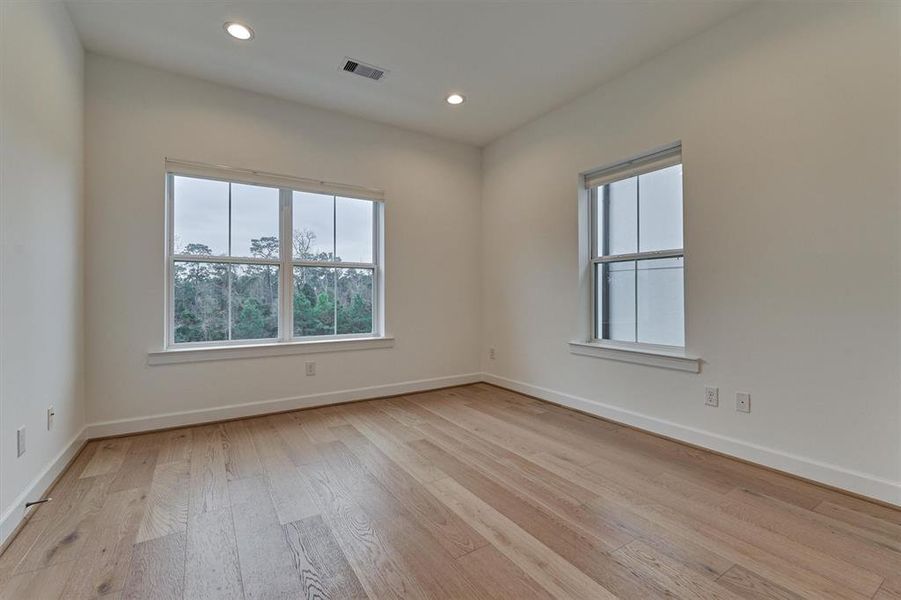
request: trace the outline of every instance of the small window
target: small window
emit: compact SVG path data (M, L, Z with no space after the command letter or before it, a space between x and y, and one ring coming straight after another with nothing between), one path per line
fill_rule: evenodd
M371 337L381 334L377 301L381 269L379 258L379 239L381 232L381 201L287 187L277 175L272 185L240 180L240 173L170 169L167 175L170 219L169 268L170 273L168 339L169 346L204 346L297 341L310 338Z
M592 336L593 340L684 347L684 276L682 176L681 147L677 146L588 174L584 178L589 192L591 218Z

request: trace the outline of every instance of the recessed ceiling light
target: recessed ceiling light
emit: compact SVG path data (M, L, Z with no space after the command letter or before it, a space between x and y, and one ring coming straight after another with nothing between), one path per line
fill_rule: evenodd
M224 24L224 28L228 34L237 39L244 41L252 39L254 36L253 30L249 27L240 23L234 22L228 22Z
M459 105L465 102L465 97L456 93L454 93L449 95L446 99L447 103L454 105Z

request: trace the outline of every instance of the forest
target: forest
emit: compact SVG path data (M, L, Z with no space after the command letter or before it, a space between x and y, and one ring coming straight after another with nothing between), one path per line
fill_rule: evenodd
M213 341L269 339L278 338L279 265L216 263L210 248L204 244L188 243L180 246L179 254L206 257L201 261L174 261L174 339L176 343ZM293 266L293 335L299 337L344 334L364 334L372 332L372 295L373 273L371 269L324 266ZM316 236L311 230L294 231L292 248L294 259L315 262L340 262L340 258L328 254L311 252ZM250 249L253 259L278 259L279 243L278 237L262 237L252 240Z

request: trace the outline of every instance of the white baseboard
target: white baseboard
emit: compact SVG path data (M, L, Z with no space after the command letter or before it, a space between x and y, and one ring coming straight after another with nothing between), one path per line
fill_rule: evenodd
M278 399L128 419L87 424L69 443L26 488L0 516L0 549L25 516L24 503L37 498L44 493L81 448L84 441L95 438L199 424L209 422L333 404L357 400L425 391L439 388L476 383L482 380L481 372L460 375L417 380Z
M80 450L85 440L84 430L77 434L9 506L5 508L0 518L0 549L26 516L24 506L25 502L35 500L48 490L51 485Z
M217 421L392 395L411 393L483 381L654 433L662 435L868 497L901 506L901 482L894 482L871 475L675 423L596 401L487 373L472 373L459 375L403 382L227 406L89 424L63 449L0 516L0 547L24 518L24 501L39 497L51 485L88 439Z
M866 473L860 472L714 433L686 426L596 401L483 372L483 381L490 383L617 422L715 451L817 482L896 505L901 507L901 482L894 482Z
M118 420L93 423L86 426L84 438L89 439L206 423L211 422L327 405L392 395L397 395L425 391L438 388L475 383L482 380L481 372L465 374L343 390L247 403Z

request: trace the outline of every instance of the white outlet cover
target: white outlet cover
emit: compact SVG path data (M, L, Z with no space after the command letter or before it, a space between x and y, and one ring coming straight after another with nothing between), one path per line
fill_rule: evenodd
M25 440L25 425L17 429L17 457L21 457L25 453L26 449Z
M305 371L307 376L315 376L316 372L316 363L314 362L306 362L305 365Z
M718 407L719 401L718 388L709 386L705 388L705 405L713 407Z
M740 412L750 413L751 409L751 397L749 393L738 392L736 395L736 410Z

